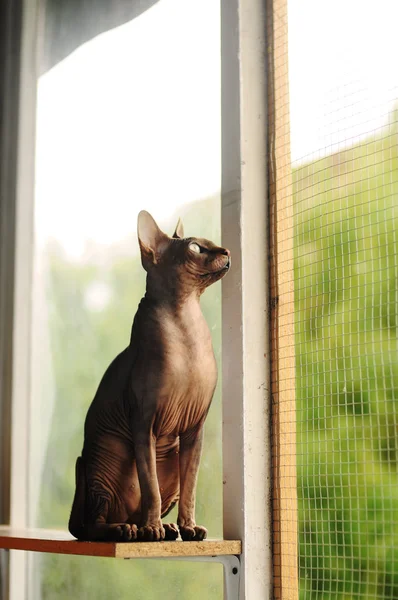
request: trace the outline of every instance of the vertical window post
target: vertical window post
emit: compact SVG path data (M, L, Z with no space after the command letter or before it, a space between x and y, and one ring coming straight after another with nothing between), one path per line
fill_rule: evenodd
M0 100L0 441L0 523L8 523L10 518L10 508L11 412L13 335L12 327L14 311L14 267L16 166L18 122L18 112L17 107L19 94L18 77L20 57L21 0L7 0L0 5L0 89L2 90ZM8 598L9 590L9 553L4 550L0 552L0 598Z
M266 598L271 596L270 459L269 294L268 272L267 171L266 132L267 119L266 76L265 3L260 0L221 0L222 54L222 228L223 244L232 251L232 270L223 283L223 477L224 503L224 538L242 539L241 599Z
M37 74L36 69L37 19L39 0L23 0L22 5L22 25L20 51L20 70L15 75L19 80L17 156L15 222L14 308L13 331L11 435L11 498L10 525L16 528L27 527L28 477L27 469L28 459L28 438L30 383L30 358L32 267L34 190L35 124ZM25 598L27 589L26 576L26 554L22 552L11 552L10 561L10 598Z

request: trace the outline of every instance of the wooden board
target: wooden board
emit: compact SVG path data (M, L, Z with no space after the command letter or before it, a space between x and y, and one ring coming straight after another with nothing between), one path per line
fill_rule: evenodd
M69 534L63 531L39 529L17 529L6 526L0 526L0 549L8 549L75 555L123 558L161 558L174 557L228 555L239 555L241 551L241 542L237 540L206 540L202 542L145 542L125 543L103 542L81 542L76 540Z

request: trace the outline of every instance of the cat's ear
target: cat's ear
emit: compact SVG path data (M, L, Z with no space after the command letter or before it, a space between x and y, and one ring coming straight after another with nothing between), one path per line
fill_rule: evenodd
M182 222L180 218L179 218L174 232L172 237L175 238L184 238L184 230Z
M156 264L161 254L167 245L168 236L161 231L152 216L146 211L144 210L139 212L137 223L137 231L141 254L142 264L145 270L151 264Z

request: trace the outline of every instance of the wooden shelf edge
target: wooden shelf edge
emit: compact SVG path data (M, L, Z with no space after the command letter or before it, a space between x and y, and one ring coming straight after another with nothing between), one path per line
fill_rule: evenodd
M7 526L0 526L0 549L19 550L60 554L90 556L122 558L164 558L196 556L241 555L241 540L217 540L211 539L201 542L143 542L127 543L105 542L83 542L75 540L71 535L64 531L41 529L19 529Z

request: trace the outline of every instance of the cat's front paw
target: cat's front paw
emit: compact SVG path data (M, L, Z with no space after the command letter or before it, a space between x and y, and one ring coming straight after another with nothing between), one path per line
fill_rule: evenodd
M139 528L137 534L137 539L140 541L160 541L165 539L165 530L161 522L158 524L148 524Z
M193 525L195 526L181 526L180 524L179 528L180 534L183 541L200 541L204 540L207 536L207 528L200 526Z

